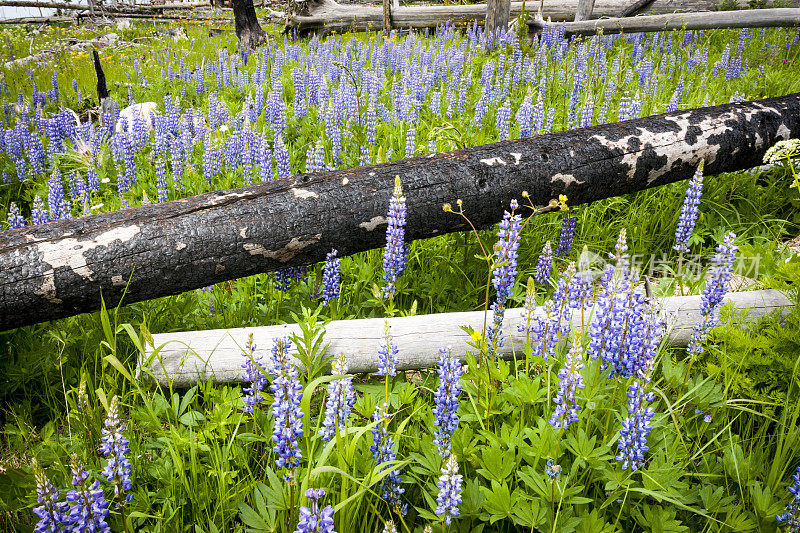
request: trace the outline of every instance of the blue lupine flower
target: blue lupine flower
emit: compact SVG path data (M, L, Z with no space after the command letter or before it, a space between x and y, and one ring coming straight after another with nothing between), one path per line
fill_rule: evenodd
M712 329L717 325L719 318L719 309L727 292L728 286L737 256L738 249L733 243L736 236L732 231L723 238L722 243L717 247L715 256L712 260L713 265L709 271L701 301L701 316L703 320L695 326L687 350L690 356L696 357L704 351L703 343Z
M416 132L415 127L413 121L407 128L406 136L405 155L406 159L407 158L413 157L415 152L416 142Z
M561 473L562 468L560 465L556 464L551 460L548 460L546 464L545 472L551 480L559 478Z
M162 203L168 200L166 168L164 159L160 154L156 155L155 168L157 187L157 202Z
M558 246L555 253L556 257L565 257L571 249L574 236L577 217L573 216L571 213L563 217L561 231L560 231Z
M58 503L59 491L54 487L41 468L38 463L34 462L34 468L38 503L43 505L33 508L33 512L40 518L34 530L37 533L55 533L63 531L64 513L67 509L66 503Z
M582 270L574 274L572 282L569 286L567 297L569 307L575 309L588 309L591 305L592 281L592 274L587 270Z
M253 335L250 333L243 355L246 361L240 366L243 370L243 382L251 384L243 389L245 394L244 401L245 405L242 410L244 413L253 413L255 409L255 405L264 399L262 393L263 389L267 382L267 379L260 367L262 358L261 355L256 355L256 346L253 341Z
M675 244L673 247L676 251L687 253L689 252L688 243L695 225L698 213L698 207L702 193L703 183L703 171L704 163L702 159L691 181L687 190L676 231Z
M323 272L322 286L322 294L323 306L327 306L331 300L339 298L340 270L341 259L336 257L337 251L333 250L327 254Z
M388 404L376 406L373 416L373 421L380 422L374 426L372 430L374 441L370 448L376 465L381 472L394 466L380 466L385 463L396 460L396 455L393 449L394 441L388 433L388 422L391 417L388 412ZM407 510L407 504L402 501L401 496L405 491L401 486L400 470L394 469L382 479L379 484L382 496L389 506L404 517Z
M520 242L521 216L512 213L518 206L516 200L512 200L511 204L512 212L505 211L503 220L499 223L498 240L494 249L494 259L496 263L506 263L494 269L492 282L496 292L496 301L492 304L493 316L493 321L487 332L487 340L490 356L494 356L499 348L503 346L502 324L507 303L512 294L517 274L517 266L518 250Z
M44 224L50 222L50 216L40 196L36 195L34 199L32 211L32 224L35 225Z
M580 336L575 337L572 347L566 357L564 366L558 374L559 380L559 388L553 400L555 407L550 423L554 430L565 429L572 423L578 421L578 412L582 408L577 405L576 394L578 390L586 387L580 370L584 368Z
M497 109L496 116L496 125L498 132L499 141L504 141L509 139L509 130L511 111L507 101L505 104Z
M93 484L87 485L89 474L84 468L77 455L73 455L71 468L73 476L72 483L75 489L69 491L66 497L66 501L69 506L64 517L65 531L72 533L82 533L88 531L100 533L110 533L110 528L107 522L109 512L108 507L109 503L104 498L99 481L95 480Z
M402 192L402 188L399 176L395 180L394 193L390 201L387 217L386 246L384 252L383 264L384 272L383 277L387 284L382 290L384 297L393 296L397 281L406 268L406 253L405 236L406 214L406 199Z
M25 226L25 219L21 215L19 209L15 203L11 201L9 208L7 216L8 224L9 224L8 229L17 229Z
M377 375L382 376L382 375L395 376L399 362L398 355L399 351L397 345L395 344L391 335L389 323L386 320L384 328L384 340L378 351L379 358Z
M356 394L352 382L352 377L346 377L347 369L344 353L341 353L332 363L332 375L343 376L329 383L328 388L328 396L323 427L319 432L320 436L326 441L333 439L337 432L344 432L349 419L351 410L356 403Z
M620 438L617 445L620 452L616 460L622 463L622 470L629 468L635 471L644 465L644 453L648 451L647 438L652 429L650 421L654 414L653 409L648 405L654 400L655 396L652 392L645 392L647 380L640 381L636 380L631 384L627 393L628 401L628 416L623 422L623 426L620 432Z
M298 266L294 267L287 267L276 271L276 283L275 288L283 292L287 292L291 288L291 283L294 279L305 281L307 278L307 268L304 266Z
M276 139L274 147L275 156L277 163L279 177L287 177L291 176L290 159L289 152L283 140L280 136Z
M435 419L434 424L437 428L434 432L434 438L433 443L438 447L440 456L446 458L451 454L451 438L458 424L458 398L461 389L460 380L463 371L460 362L453 354L451 345L439 350L441 355L438 364L439 385L434 395L435 404L433 411Z
M545 284L550 278L552 274L553 258L552 250L550 241L547 241L544 246L538 260L534 277L538 284Z
M56 168L48 182L49 189L48 196L48 203L50 214L50 219L54 221L59 220L63 220L71 218L68 205L64 195L64 188L61 179L61 174Z
M788 489L792 497L786 508L785 512L776 516L776 520L787 527L786 531L789 533L796 533L800 532L800 466L798 466L792 478L794 482Z
M107 419L102 430L101 444L99 450L109 461L101 473L106 479L114 484L114 496L119 499L124 491L130 491L133 485L131 478L131 464L128 458L129 450L129 443L123 434L126 428L119 418L118 396L114 396L109 407ZM126 502L132 501L133 495L129 493L123 497Z
M461 496L463 476L458 473L458 464L455 455L450 455L442 469L442 473L438 481L439 493L437 497L437 507L434 514L441 516L444 515L445 523L449 526L453 517L457 517L460 515L458 507L462 500Z
M324 489L308 489L305 493L306 497L311 501L311 508L302 505L299 510L299 521L296 529L294 533L335 533L334 528L334 510L332 506L328 505L320 510L318 500L325 495Z
M293 469L297 467L302 456L298 441L303 435L302 417L303 413L300 405L302 397L302 386L298 378L299 373L289 354L292 344L291 339L287 336L283 338L275 338L272 350L269 371L274 375L270 388L274 395L274 400L272 406L272 414L274 418L274 426L272 439L275 443L273 450L278 456L275 464L280 468Z

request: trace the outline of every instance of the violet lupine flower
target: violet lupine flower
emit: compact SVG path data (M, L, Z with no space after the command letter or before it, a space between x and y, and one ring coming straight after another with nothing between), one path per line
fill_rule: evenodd
M713 265L709 271L702 297L700 310L703 321L696 325L687 347L687 351L691 357L696 357L704 351L703 343L711 330L717 325L719 309L728 289L727 285L730 279L737 256L738 249L733 243L736 236L732 231L724 237L722 242L716 249L716 254L712 261Z
M122 433L127 429L119 417L118 397L114 396L109 407L107 419L102 430L101 444L99 450L109 461L101 473L106 479L114 484L114 496L122 502L122 493L132 489L131 470L132 466L128 457L129 451L129 443ZM133 495L128 492L124 497L124 501L129 502L133 500Z
M339 298L340 270L341 259L337 258L337 251L333 250L327 254L323 272L323 281L322 294L323 306L327 306L331 300Z
M403 517L407 511L407 504L400 499L405 490L401 486L402 481L400 475L400 471L389 465L381 467L384 463L395 461L394 440L388 433L388 422L391 417L388 412L388 403L383 404L376 406L373 416L373 421L380 422L374 426L372 430L374 441L370 448L376 465L379 469L379 473L387 469L392 468L391 472L381 479L379 485L383 498L389 506Z
M332 506L328 505L320 510L318 500L325 495L324 489L308 489L305 493L306 497L311 501L311 507L301 506L299 510L299 521L296 529L294 533L335 533L333 515L334 517L334 510Z
M591 305L592 281L592 276L588 269L588 265L581 265L581 270L574 275L572 282L569 286L568 295L568 306L573 309L588 309ZM586 246L583 253L588 253ZM579 261L581 264L583 261Z
M387 284L382 290L384 297L393 297L397 281L404 271L406 266L406 246L404 241L406 220L406 199L402 192L402 188L399 176L395 180L394 192L390 202L387 217L386 244L383 261L384 272L383 277Z
M50 216L40 196L36 195L34 199L32 211L32 224L36 225L48 223L50 222Z
M277 136L274 146L275 156L277 163L279 177L287 177L291 176L290 159L289 152L281 136Z
M166 167L164 157L160 154L156 154L155 169L157 189L157 199L158 203L162 203L168 200L167 182Z
M509 130L511 111L507 101L505 104L497 109L496 116L496 125L498 132L499 141L504 141L509 139Z
M48 195L48 203L50 214L50 219L54 221L57 220L64 220L72 217L64 195L64 189L60 173L56 168L48 181L49 190Z
M570 252L574 236L577 219L577 217L572 216L571 211L563 219L558 245L555 254L556 257L565 257Z
M695 225L698 213L698 207L702 193L703 185L703 174L704 162L702 159L693 177L689 184L681 211L676 231L676 241L673 247L676 251L685 253L689 252L688 243Z
M274 426L272 440L276 443L272 451L279 455L276 459L276 465L280 468L286 468L291 470L297 467L302 456L298 441L303 435L302 419L303 413L300 405L302 397L302 386L298 378L299 373L289 354L292 344L291 339L287 336L283 338L275 338L271 354L270 367L269 371L274 375L270 388L274 395L274 400L272 406L272 414L274 418ZM283 478L288 480L290 476L286 474Z
M796 533L800 532L800 467L799 465L791 479L795 482L787 489L792 496L792 498L788 504L784 513L776 516L776 520L780 523L786 525L788 533Z
M413 157L415 152L416 146L416 132L414 123L412 122L408 127L406 134L405 157L408 158Z
M59 491L54 487L41 468L38 463L34 461L34 468L38 503L43 505L33 508L33 512L40 518L34 530L35 533L56 533L63 530L64 513L67 509L67 504L58 502L59 496Z
M550 423L554 430L565 429L572 423L578 421L578 412L581 408L576 401L577 390L585 388L583 377L579 370L584 369L581 340L579 334L573 341L573 345L566 357L564 366L558 374L559 380L559 388L553 400L555 407Z
M242 354L245 358L245 362L240 366L243 370L243 381L251 384L243 389L245 394L244 401L245 405L242 410L244 413L254 413L256 404L262 402L264 398L262 394L263 389L267 382L267 379L260 367L262 359L260 355L256 355L256 346L253 341L252 333L248 336L248 341Z
M328 388L328 399L326 403L325 419L319 433L323 440L329 441L338 433L344 432L352 409L356 401L356 394L352 382L352 377L346 377L347 365L343 352L332 362L332 374L342 377L329 383Z
M562 468L560 465L556 464L551 460L548 460L546 464L545 472L551 480L551 481L559 478L561 473Z
M499 348L503 346L502 329L502 323L508 300L511 297L517 274L517 262L521 225L521 215L512 214L518 205L515 199L511 201L511 212L506 211L503 220L499 223L498 240L495 246L494 256L497 263L505 262L505 265L494 269L492 282L496 291L496 301L492 304L493 314L493 324L488 328L487 341L490 356L494 356Z
M439 384L434 396L435 405L433 411L435 419L434 424L437 428L434 432L434 438L433 442L438 448L440 456L446 458L451 454L451 438L458 424L458 398L461 389L460 380L462 373L461 364L453 354L451 345L438 350L441 354L438 364Z
M542 284L546 283L550 278L552 274L553 258L552 250L550 241L547 241L544 246L538 260L536 270L534 277L537 283Z
M379 357L378 370L375 374L380 376L385 375L395 377L399 362L398 355L399 351L397 345L395 344L391 335L389 323L386 320L384 328L384 341L381 345L378 351Z
M107 522L109 512L108 507L109 503L104 498L99 480L95 480L93 484L87 485L89 475L77 455L73 454L71 468L73 476L72 483L75 489L69 491L66 497L66 501L69 506L65 511L64 517L65 531L77 533L88 531L100 533L110 533L110 528Z
M8 224L8 229L17 229L26 226L25 219L21 215L19 209L15 203L11 201L9 208L7 216Z
M449 526L453 517L459 517L459 504L463 501L461 496L463 476L458 473L458 463L455 455L450 455L442 469L442 473L438 481L439 493L437 497L437 507L434 514L441 516L444 515L444 521Z
M634 471L642 467L644 463L644 453L648 451L647 438L652 429L650 421L654 414L653 409L648 405L654 400L655 396L652 392L645 392L647 380L640 381L636 380L631 384L627 393L628 401L628 416L623 422L623 426L620 430L620 438L617 445L620 452L615 459L622 463L622 470L629 468Z

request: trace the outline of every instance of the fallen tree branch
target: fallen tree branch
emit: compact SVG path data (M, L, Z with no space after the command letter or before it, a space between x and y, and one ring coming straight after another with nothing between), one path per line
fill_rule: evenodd
M6 24L10 25L15 24L51 24L72 23L77 22L77 17L61 16L51 16L49 17L24 17L16 18L0 19L0 24Z
M383 24L383 6L355 5L343 5L331 0L311 0L303 4L303 10L290 16L287 20L284 32L296 30L302 35L311 32L323 34L334 32L377 30L381 29ZM486 16L486 4L474 4L470 5L426 6L400 6L391 10L391 21L394 28L419 28L434 27L444 23L465 24L476 21L483 23ZM671 13L679 9L683 11L701 11L715 9L717 3L713 0L683 0L678 8L671 0L654 0L651 9L658 13ZM545 20L560 21L573 20L580 0L563 0L558 2L549 2L544 5L542 15ZM597 0L591 13L594 18L614 16L628 5L622 0ZM511 2L510 17L515 18L522 10L523 1Z
M628 7L619 14L620 19L621 18L633 16L638 14L649 6L655 0L639 0Z
M563 23L558 25L565 28L567 35L593 35L600 31L607 34L638 32L650 32L676 30L700 30L722 28L791 27L800 26L800 8L773 8L765 9L695 13L681 13L595 20ZM547 22L532 19L528 24L534 31L541 31Z
M459 217L442 214L442 204L460 198L473 223L483 229L500 221L507 206L526 189L536 206L565 193L571 206L633 192L689 178L702 158L708 175L757 167L766 150L779 140L800 137L800 92L782 97L684 111L412 158L389 163L316 174L304 174L232 190L208 193L184 199L0 232L0 330L100 309L101 292L107 305L116 305L124 294L128 303L170 295L257 273L320 262L333 247L343 256L384 246L386 211L398 174L405 185L408 207L406 239L413 240L469 229Z
M411 316L385 319L377 318L333 321L325 326L324 342L329 344L326 355L345 354L349 373L372 373L378 369L377 349L384 338L384 323L389 322L394 340L399 348L399 369L406 370L435 367L440 356L439 347L450 345L461 361L472 338L460 327L469 326L478 331L483 331L484 311ZM144 354L140 354L138 375L152 375L159 384L186 387L209 379L229 383L242 381L243 350L251 333L254 343L264 351L269 350L274 338L295 334L302 335L297 324L153 334L153 345L146 345ZM667 327L666 345L673 347L687 347L695 325L701 322L701 296L672 296L656 301ZM748 311L743 317L751 323L776 311L786 316L793 304L782 292L774 290L729 293L723 301L736 309ZM526 335L518 331L518 325L524 325L523 309L510 309L505 312L504 329L505 344L498 349L499 355L507 359L516 354L521 357ZM580 326L580 311L573 311L572 322ZM540 307L533 312L543 317L546 311ZM591 307L585 316L591 316ZM154 357L155 348L161 348Z
M21 66L33 61L42 61L56 55L69 51L99 48L109 46L117 42L117 38L116 34L109 34L98 38L80 42L60 48L47 50L31 55L4 63L4 68L11 68L17 66Z

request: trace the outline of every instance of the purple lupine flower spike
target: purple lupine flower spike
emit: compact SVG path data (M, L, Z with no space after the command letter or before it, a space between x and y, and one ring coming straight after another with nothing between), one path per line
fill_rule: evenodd
M275 338L271 354L270 371L274 376L270 388L274 394L274 400L272 406L272 414L275 420L272 439L275 443L273 450L278 456L275 464L280 468L285 468L292 470L297 467L302 456L298 441L303 435L302 417L303 413L300 405L302 397L302 386L298 378L299 373L289 354L292 344L291 340L288 336L283 338ZM288 480L292 476L288 474L283 477Z
M319 433L323 440L329 441L335 437L336 433L345 431L352 409L356 401L356 394L352 382L352 377L346 377L347 365L343 352L332 363L332 374L342 377L331 382L328 386L328 399L326 403L325 419Z
M35 476L37 495L37 500L41 505L32 509L33 511L40 519L34 529L35 533L56 533L63 530L64 513L67 509L66 504L58 502L59 496L59 491L54 487L41 468L35 460L33 464Z
M564 366L558 374L559 380L559 388L553 400L555 407L550 423L554 430L565 429L572 423L578 421L578 412L582 408L577 405L576 394L578 390L586 387L580 370L584 368L581 340L579 334L573 341L572 347L566 357Z
M461 389L460 380L462 373L461 364L453 354L451 345L439 350L441 355L438 364L439 384L434 396L435 405L433 409L435 429L433 443L438 447L440 456L445 458L451 454L451 438L458 424L458 398Z
M25 220L21 215L19 209L15 203L11 201L9 208L7 216L8 224L8 229L16 229L24 227L26 225Z
M390 202L387 218L386 244L383 261L384 272L383 277L387 284L382 290L384 297L390 297L394 295L397 281L405 269L406 263L405 228L406 222L406 199L402 192L402 186L398 175L395 181L394 192Z
M547 241L544 246L538 260L534 277L537 283L544 284L549 280L552 274L553 258L552 250L550 241Z
M332 506L328 505L321 509L318 500L325 495L324 489L315 489L311 488L305 492L306 497L311 501L311 507L301 506L299 510L299 521L296 529L294 533L336 533L334 529L334 510Z
M653 409L648 405L654 400L655 396L652 392L645 391L648 380L646 379L641 381L637 380L632 383L627 394L628 400L628 416L623 422L623 426L620 430L620 438L618 442L619 455L615 459L622 463L622 470L629 468L634 471L644 466L644 453L648 451L647 438L652 429L650 421L654 414Z
M709 271L701 301L701 316L703 320L695 326L687 348L688 354L692 357L696 357L704 351L703 343L712 329L717 325L719 309L726 294L734 265L737 259L738 248L732 243L736 236L732 231L724 237L722 242L716 249L716 254L712 261L713 265Z
M800 530L800 467L799 465L791 479L795 482L787 489L792 496L792 498L788 504L784 513L776 516L776 520L780 523L788 527L787 532L796 533Z
M108 507L109 503L104 498L102 489L98 480L88 486L89 473L85 469L77 455L73 453L71 469L73 477L71 482L75 488L69 491L66 497L66 501L69 506L67 510L68 514L64 514L64 523L68 532L79 532L90 531L100 533L110 533L110 528L107 522L109 512Z
M399 362L398 355L399 351L397 346L394 342L391 333L388 321L386 321L384 328L384 340L378 351L379 357L378 370L375 374L381 376L386 375L394 377L396 373Z
M695 173L689 184L684 201L676 231L675 244L673 247L676 251L687 253L689 252L688 243L691 237L696 221L698 214L698 207L702 193L703 183L703 174L704 162L702 159Z
M132 466L128 457L129 451L129 443L122 433L127 429L121 421L119 415L118 397L114 396L109 407L107 419L102 430L101 444L99 450L109 461L101 473L106 479L114 484L114 495L122 505L122 501L131 502L134 496L129 492L132 488L131 472ZM123 492L127 492L123 499Z
M327 254L323 274L323 281L322 294L323 306L327 306L331 300L339 298L340 270L341 259L337 258L337 251L333 250Z
M392 466L380 466L396 459L396 454L393 449L394 440L388 433L388 422L391 416L388 412L388 404L384 403L383 405L377 405L373 414L373 421L380 422L374 426L372 430L374 441L370 448L376 465L380 472L388 468L395 468ZM379 485L384 499L390 507L404 517L407 511L407 504L402 501L401 497L405 490L401 486L401 479L399 470L393 469L389 474L382 478Z
M243 370L243 381L251 385L243 389L245 394L244 401L245 405L242 411L246 413L253 413L255 409L255 405L261 402L264 398L262 394L263 389L267 382L267 378L259 367L261 364L261 355L256 355L256 346L253 341L253 336L251 332L243 354L245 361L241 366Z
M571 249L574 236L577 218L570 213L563 218L561 230L559 238L558 246L555 253L556 257L565 257Z
M437 497L437 507L434 514L441 516L444 515L445 522L449 527L453 517L459 517L459 511L458 507L462 500L461 494L463 477L458 471L458 463L455 455L450 455L442 469L442 473L438 481L439 493Z
M487 332L487 341L490 356L494 356L499 348L503 346L502 324L509 297L511 297L517 274L517 262L521 225L521 216L513 213L518 206L517 200L511 200L511 212L506 211L503 220L499 223L498 238L494 252L494 258L497 263L504 263L506 264L494 269L492 282L496 291L496 301L492 304L493 316L493 321Z
M44 204L40 196L36 195L34 199L32 211L32 224L35 225L44 224L50 222L50 217Z

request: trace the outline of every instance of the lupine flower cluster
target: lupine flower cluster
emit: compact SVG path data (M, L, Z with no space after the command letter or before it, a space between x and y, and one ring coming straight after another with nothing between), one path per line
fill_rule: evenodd
M337 251L333 250L327 254L323 272L322 289L322 295L323 306L327 306L331 300L339 298L340 272L340 267L341 259L337 258Z
M648 451L647 438L652 429L650 421L654 415L654 411L649 405L655 398L654 393L645 391L648 380L636 380L631 384L627 393L628 401L628 416L623 422L623 426L620 430L620 438L617 445L619 450L616 460L622 463L622 470L629 468L634 471L642 467L644 463L644 453Z
M787 527L786 531L790 533L796 533L800 532L800 465L792 476L793 484L787 488L792 497L783 514L776 515L776 520Z
M679 252L688 253L689 249L688 244L697 219L698 211L703 184L703 161L701 161L692 180L690 181L682 208L676 232L674 249Z
M577 217L573 216L570 211L570 214L565 215L562 221L562 225L557 248L555 254L556 257L565 257L571 249L576 227Z
M445 458L451 454L451 438L458 424L458 397L461 389L460 380L462 369L457 357L453 355L452 346L440 348L440 358L438 364L439 385L434 394L434 404L433 413L435 418L434 443L438 448L440 456Z
M388 434L388 422L391 418L388 409L388 404L376 406L373 416L373 421L380 422L373 427L373 443L370 448L376 465L381 473L388 468L393 469L379 483L383 498L391 508L403 516L407 513L407 504L400 498L405 491L401 486L402 481L398 470L389 465L380 466L396 459L396 453L393 448L395 440Z
M280 468L291 470L297 467L302 456L299 444L299 440L304 434L302 423L303 414L300 405L302 397L302 386L298 378L299 373L292 360L289 352L292 346L292 340L288 337L275 338L271 354L269 369L273 376L270 388L274 395L272 407L272 414L275 419L272 439L275 444L273 451L277 454L276 465ZM286 478L291 476L287 473Z
M115 498L129 502L133 501L133 496L130 492L133 486L131 478L131 463L128 457L130 452L129 443L123 434L126 428L119 418L118 396L114 396L110 404L105 426L102 430L101 443L99 450L102 455L108 459L106 467L102 470L102 474L108 481L113 483Z
M717 325L719 318L719 309L727 292L729 283L737 257L738 249L733 243L736 237L735 233L731 232L724 236L722 243L716 249L716 253L712 261L712 266L708 273L704 290L702 295L700 312L703 321L695 326L687 350L690 356L696 357L704 351L703 344L711 330Z
M346 426L352 409L356 401L356 396L351 377L345 377L348 369L343 352L332 362L332 374L342 377L329 383L328 388L328 399L326 403L325 416L322 429L318 432L324 441L329 441L335 437L338 431L340 433L346 430Z
M377 375L382 376L395 376L399 362L398 356L399 352L397 345L394 343L388 321L386 320L384 330L384 341L379 348L378 352L379 358Z
M246 361L240 366L243 370L242 378L245 383L250 383L243 390L245 394L244 401L245 405L242 410L244 413L253 413L257 404L263 401L262 391L268 380L260 368L262 357L256 354L256 346L253 341L253 335L250 333L245 349L242 353Z
M496 292L496 301L492 304L493 316L492 325L488 327L487 340L490 356L494 356L499 348L503 346L502 327L503 320L508 301L512 294L517 274L517 266L518 250L520 242L521 216L513 213L518 206L516 200L511 201L511 212L506 211L502 220L499 225L498 236L498 241L495 246L494 255L495 262L501 265L493 270L492 282Z
M579 335L573 341L573 345L567 355L564 366L558 374L559 382L559 388L553 400L555 407L550 422L554 430L565 429L572 423L578 421L578 412L582 409L577 403L576 395L578 390L586 388L580 370L584 368L583 357L583 350Z
M544 284L549 280L552 274L553 262L553 255L550 241L547 241L544 246L538 260L534 277L537 283Z
M64 520L64 515L68 507L66 503L59 503L59 491L54 487L41 468L38 463L34 463L34 468L36 484L37 500L40 506L33 509L34 514L38 515L39 520L34 531L37 533L45 533L61 531Z
M403 195L400 178L396 177L394 192L390 202L387 218L386 243L383 262L385 286L382 288L384 297L389 297L393 295L395 290L397 281L406 268L406 251L405 236L406 214L406 199Z
M335 533L333 520L334 510L332 506L328 505L320 509L319 501L325 494L324 489L308 489L305 493L306 497L311 501L311 507L301 506L299 510L300 518L296 529L294 533Z
M450 455L446 461L442 469L442 473L438 481L439 493L437 497L437 507L434 513L440 516L444 516L445 523L449 526L453 517L459 517L459 506L462 500L461 494L463 477L458 471L458 464L455 455Z
M101 533L110 533L110 528L107 522L109 511L109 502L105 500L99 481L95 480L91 485L88 484L89 474L77 456L73 454L71 467L72 473L72 483L75 489L69 491L66 498L68 509L62 517L63 524L66 526L65 531L74 532L80 532L89 531Z

